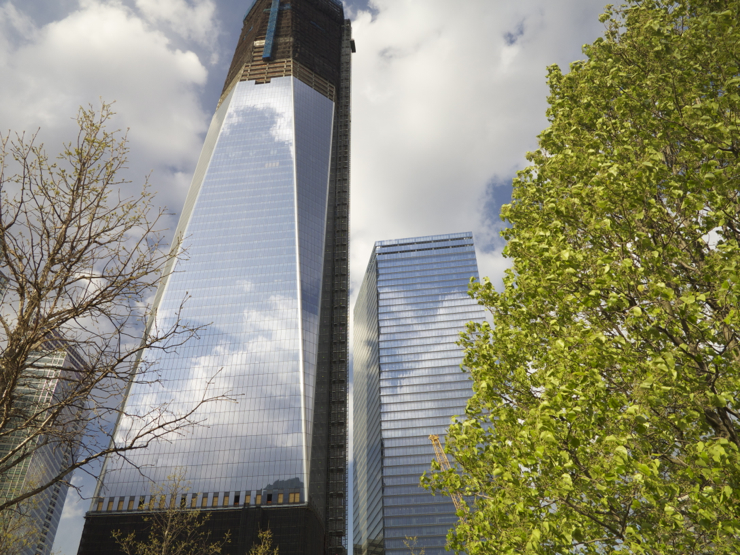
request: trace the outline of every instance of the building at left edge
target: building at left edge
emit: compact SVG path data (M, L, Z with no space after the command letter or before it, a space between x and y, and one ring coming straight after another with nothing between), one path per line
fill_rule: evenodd
M154 298L155 320L150 325L167 326L187 296L180 318L193 325L206 325L197 338L174 350L145 353L160 375L161 388L133 381L127 394L124 414L141 414L164 402L170 411L183 411L197 402L210 379L209 394L231 396L233 400L207 404L196 415L203 423L186 433L153 442L147 449L106 459L86 521L78 554L116 554L113 530L145 536L145 511L153 486L166 484L170 476L181 475L190 488L168 504L206 511L213 539L229 531L232 539L223 553L244 555L257 540L258 530L269 528L281 555L344 555L346 551L347 486L348 244L350 98L351 27L339 0L256 0L245 16L239 42L182 211L172 247L188 251L177 262ZM117 424L115 441L131 433L134 423L124 415Z
M58 437L40 436L26 444L28 436L20 421L18 429L0 438L0 459L12 467L0 477L0 499L12 498L52 480L64 469L71 465L78 450L78 442L74 439L80 437L82 430L74 430L80 408L71 405L63 409L57 420L64 423L64 433ZM73 346L62 339L50 339L44 343L43 350L33 354L27 362L28 366L15 389L15 415L6 429L11 430L15 427L14 422L32 418L33 414L43 414L53 399L66 396L65 392L71 388L84 368L84 361ZM69 486L66 481L60 481L4 513L3 532L9 535L5 540L18 555L50 555Z

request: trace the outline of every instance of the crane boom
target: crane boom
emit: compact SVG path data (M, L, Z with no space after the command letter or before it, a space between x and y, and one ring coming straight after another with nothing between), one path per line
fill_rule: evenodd
M442 470L450 470L451 466L440 442L438 435L431 434L429 438L434 448L436 458ZM450 496L456 509L460 511L467 507L460 493L447 490Z

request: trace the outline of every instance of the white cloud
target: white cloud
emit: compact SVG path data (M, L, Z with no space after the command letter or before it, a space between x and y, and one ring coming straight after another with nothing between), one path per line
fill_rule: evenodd
M147 20L159 25L164 25L172 31L186 39L192 40L205 47L213 48L219 33L218 25L215 18L216 6L213 0L145 0L135 0L136 6Z
M17 9L12 3L9 2L0 6L0 37L0 54L4 57L0 60L5 63L7 55L10 50L10 44L13 39L17 40L28 39L33 37L35 33L35 27L31 18Z
M374 13L359 11L352 27L358 51L353 57L352 210L352 274L354 294L359 287L374 241L470 230L475 233L481 276L489 275L497 286L507 264L500 256L500 241L494 240L501 225L497 216L502 189L492 194L494 182L508 190L511 176L525 165L524 153L537 147L536 136L546 125L546 66L582 58L581 44L592 41L604 31L597 18L602 6L590 0L564 0L559 2L484 0L453 2L438 0L376 0L369 3Z
M133 194L150 172L154 190L158 191L157 202L179 210L190 182L210 115L202 106L201 96L207 81L207 70L195 52L205 44L208 32L215 29L212 1L202 1L185 6L192 11L183 10L183 3L169 3L176 8L169 21L165 2L139 6L140 12L118 0L81 0L55 20L39 14L42 7L33 2L0 0L0 115L0 132L42 129L39 136L52 159L60 151L62 142L73 140L76 134L73 118L80 105L99 105L100 99L115 103L116 116L110 128L129 129L129 169L124 176L134 181L124 195ZM83 522L81 516L87 508L95 483L88 474L76 472L73 483L83 486L84 500L70 491L54 546L56 552L67 554L76 553ZM173 218L162 226L174 228L177 219ZM171 28L178 28L183 37L176 37ZM194 17L188 26L181 23L189 16Z
M80 537L84 523L84 514L88 510L90 502L89 499L82 499L76 490L69 488L66 499L58 527L58 537L65 535L76 538ZM83 475L78 471L71 480L72 485L76 487L83 487ZM72 552L72 547L71 545L68 552Z
M77 10L71 12L63 19L38 27L10 1L0 7L0 29L23 39L0 41L0 120L4 129L35 131L38 127L50 155L55 155L61 144L74 136L74 125L71 120L80 105L98 105L100 100L115 101L116 118L113 124L123 129L130 128L130 178L140 185L143 177L154 170L153 180L160 192L160 202L179 207L185 192L177 170L190 174L197 158L208 118L200 106L199 93L207 80L207 71L194 52L174 49L164 34L152 27L119 2L114 1L82 0Z

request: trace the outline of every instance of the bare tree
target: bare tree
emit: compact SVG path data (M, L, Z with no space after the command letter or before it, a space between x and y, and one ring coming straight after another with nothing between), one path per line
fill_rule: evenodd
M411 555L425 555L425 548L418 546L418 541L416 536L411 537L407 535L403 541L403 542L406 547L409 551Z
M213 541L206 527L210 514L203 515L198 510L185 508L185 497L189 489L182 472L168 477L166 484L155 485L151 491L150 501L140 509L145 510L147 515L142 518L148 526L148 534L146 540L138 540L135 531L125 536L119 529L113 532L114 538L125 555L215 555L221 553L224 546L230 542L230 535L228 531L221 540Z
M0 553L22 553L23 550L35 545L39 538L39 531L37 527L33 526L33 522L30 516L32 502L27 502L22 505L8 509L0 513Z
M117 442L111 442L113 424L120 413L122 395L133 381L157 382L156 371L140 356L147 349L176 349L200 330L176 318L165 330L157 326L151 307L152 295L172 271L179 247L166 248L159 222L165 212L154 208L147 179L140 193L130 198L122 197L120 171L126 167L127 143L125 134L105 129L113 113L105 103L100 110L81 108L76 119L80 129L75 142L66 145L58 158L52 162L34 138L0 136L0 266L3 301L0 310L0 494L0 514L61 481L69 480L72 471L109 454L145 448L151 441L199 423L195 413L203 403L215 400L204 383L202 399L185 410L175 410L168 402L153 407L136 421L136 432ZM44 449L56 459L39 481L8 486Z
M268 528L263 530L259 529L258 535L259 543L255 543L251 548L247 555L279 555L279 550L278 546L272 546L273 538L271 530Z

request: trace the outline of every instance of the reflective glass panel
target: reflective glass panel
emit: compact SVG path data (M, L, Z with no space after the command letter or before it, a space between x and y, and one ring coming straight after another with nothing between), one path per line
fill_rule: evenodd
M355 545L363 554L371 551L373 538L381 538L386 554L409 552L402 540L408 537L417 537L417 546L430 555L444 553L446 531L456 520L454 505L443 497L434 497L418 486L421 473L428 470L435 453L428 437L431 433L444 436L453 416L463 414L467 400L472 392L469 376L460 371L462 352L456 343L467 322L484 320L482 308L467 295L469 278L478 276L472 233L377 242L355 308L354 366L355 446ZM376 526L369 519L376 506L383 507L377 514L382 523L374 537L371 532ZM380 434L380 444L376 449L371 439L373 431ZM371 480L379 471L383 488ZM377 450L382 456L372 456Z
M231 492L235 499L260 499L261 492L276 490L274 505L285 490L301 491L304 499L307 485L318 338L318 309L320 301L329 170L334 103L292 76L258 85L251 81L240 82L214 118L215 144L204 146L205 169L192 209L178 227L184 229L184 255L180 258L159 301L156 324L163 328L172 325L178 317L187 324L206 327L195 338L177 349L145 353L148 361L154 364L160 379L155 383L133 383L126 402L126 413L140 416L166 403L167 410L178 415L205 396L224 395L231 399L206 404L195 416L201 425L152 444L151 448L126 455L145 475L118 457L107 461L101 496L148 494L151 480L161 483L169 476L183 471L192 492ZM122 442L137 432L135 419L123 418L117 430L116 440ZM219 503L215 493L211 505L226 506L226 497Z

